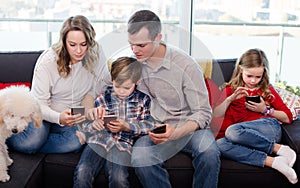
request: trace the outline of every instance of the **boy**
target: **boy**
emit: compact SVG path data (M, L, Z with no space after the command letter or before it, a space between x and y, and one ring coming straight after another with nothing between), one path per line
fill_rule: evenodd
M108 87L103 95L100 95L95 101L95 107L92 113L96 113L99 118L91 122L85 123L81 126L84 132L80 132L79 137L83 143L85 139L88 144L82 153L81 158L75 170L74 177L74 187L93 187L93 181L105 164L109 181L109 187L129 187L128 174L128 166L130 165L131 151L134 140L139 136L143 134L147 134L149 130L153 128L153 124L150 120L150 98L145 94L135 89L139 82L142 72L142 66L135 58L127 57L121 57L112 63L111 70L111 75L113 87ZM114 115L118 117L117 120L111 121L105 125L103 119L104 115Z

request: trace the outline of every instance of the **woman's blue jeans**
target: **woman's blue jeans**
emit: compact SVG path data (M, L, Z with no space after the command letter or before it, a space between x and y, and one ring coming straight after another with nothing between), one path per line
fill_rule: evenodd
M140 181L145 188L150 188L157 187L162 188L171 187L167 170L164 167L163 162L170 158L179 152L183 152L192 157L193 166L195 170L193 178L193 187L210 188L216 188L218 183L218 178L220 166L220 154L213 135L211 131L207 129L202 129L196 131L193 133L177 140L169 141L165 143L156 145L152 142L149 136L144 136L138 139L133 148L132 157L132 164Z
M225 137L218 140L217 139L217 143L222 155L226 158L239 162L252 165L257 166L263 167L267 156L273 152L274 147L274 143L280 142L282 133L280 124L278 120L274 118L262 118L257 120L239 123L232 125L228 127L225 133Z
M29 153L29 154L38 152L47 153L59 153L78 152L82 147L76 135L76 130L78 130L77 126L65 126L63 127L57 124L48 122L49 121L43 121L42 125L38 128L34 127L33 122L29 123L28 127L22 132L14 135L7 140L8 146L17 151L25 153Z
M118 148L114 146L111 150L107 152L104 148L98 145L92 144L88 144L84 149L79 162L75 170L74 175L74 188L93 188L93 183L95 179L98 175L104 165L105 167L106 176L108 176L109 184L109 188L122 188L129 187L129 183L128 176L129 178L128 166L126 166L130 160L130 155L126 151L122 152L118 150Z

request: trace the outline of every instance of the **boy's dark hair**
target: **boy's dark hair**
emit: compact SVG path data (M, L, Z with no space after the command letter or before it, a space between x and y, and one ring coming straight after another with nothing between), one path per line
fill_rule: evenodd
M111 69L111 75L112 81L114 81L118 83L119 84L121 84L130 79L133 83L137 83L138 81L141 77L142 71L142 67L141 63L136 60L135 58L129 57L119 57L119 58L112 62Z
M154 41L156 36L161 32L161 22L159 18L156 14L149 10L142 10L135 12L130 18L128 22L128 28L127 30L129 34L134 34L138 32L144 27L149 31L150 38L153 42Z

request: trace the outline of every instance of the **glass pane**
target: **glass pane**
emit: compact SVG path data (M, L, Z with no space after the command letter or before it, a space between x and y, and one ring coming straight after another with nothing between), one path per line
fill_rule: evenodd
M185 3L189 1L169 0L162 1L152 0L141 0L137 1L129 0L84 0L84 4L82 0L38 0L34 1L6 0L2 0L0 6L0 32L6 33L0 38L7 40L3 44L11 43L8 39L16 38L19 40L10 45L0 45L0 51L23 50L39 50L48 48L52 44L56 42L59 36L59 31L63 21L70 16L81 14L89 18L91 22L92 22L97 34L97 39L101 40L104 37L111 36L111 34L116 34L126 26L126 22L131 14L135 11L141 9L148 9L152 10L160 16L163 23L172 23L172 25L178 25L179 21L180 11L181 13L179 2L187 4ZM37 42L33 41L29 47L27 38L35 39L32 35L38 34L39 35ZM165 38L171 41L174 37L167 37ZM127 34L123 40L127 42ZM173 42L178 46L178 41ZM173 32L163 31L172 34ZM110 41L108 44L113 45Z
M300 0L245 0L241 1L237 0L195 0L194 31L193 35L204 44L211 53L213 58L221 59L226 58L236 58L240 57L242 53L251 48L259 48L266 52L270 65L270 74L271 82L280 81L287 81L289 85L299 86L300 82L292 76L296 75L295 70L299 70L300 65L294 61L299 58L296 55L299 48L299 29L298 25L300 21ZM192 51L196 51L194 48Z

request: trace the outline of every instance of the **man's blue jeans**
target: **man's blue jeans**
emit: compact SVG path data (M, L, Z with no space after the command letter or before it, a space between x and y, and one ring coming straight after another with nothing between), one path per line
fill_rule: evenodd
M273 153L274 143L278 143L281 139L281 133L282 135L280 124L278 120L274 118L262 118L257 120L239 123L232 125L228 127L225 133L225 137L216 141L221 152L221 155L232 160L243 163L252 165L257 166L263 167L266 159L267 155Z
M46 121L43 121L42 125L37 128L33 126L33 122L29 123L28 127L24 131L9 138L7 141L8 146L17 151L25 153L34 153L38 152L47 153L59 153L76 152L80 151L82 147L76 135L76 130L78 130L77 126L71 126L73 127L67 126L61 127L60 125Z
M159 188L171 187L169 180L169 176L166 169L163 166L163 162L181 151L191 156L193 160L192 162L195 170L193 178L193 187L210 188L216 188L218 183L218 178L220 167L220 154L213 135L211 131L207 129L198 130L191 134L177 140L169 141L165 143L156 145L152 142L149 136L144 136L138 139L133 148L132 157L132 164L138 177L144 188L160 187Z
M126 166L130 161L130 155L126 151L122 152L117 149L117 147L113 147L108 153L105 149L100 146L93 144L89 144L84 149L79 162L75 170L74 175L74 188L92 188L94 180L97 176L103 167L105 165L105 171L109 181L109 188L120 188L125 187L123 188L129 187L129 183L128 179L129 175L128 170L128 166Z

